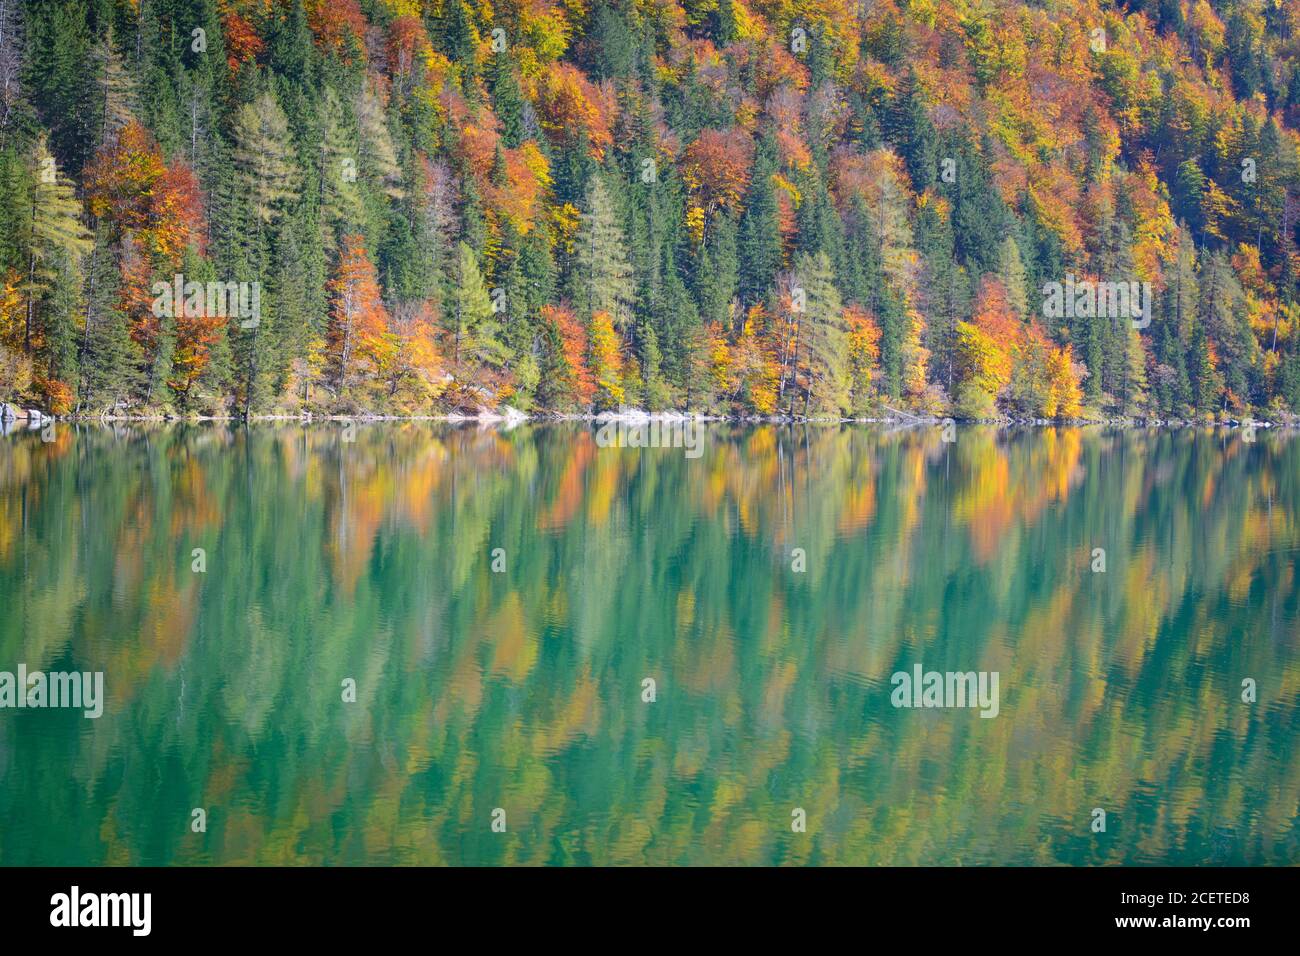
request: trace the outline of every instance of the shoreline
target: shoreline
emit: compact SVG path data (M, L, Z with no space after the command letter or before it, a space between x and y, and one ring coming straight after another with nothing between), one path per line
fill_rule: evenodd
M525 423L584 422L599 425L612 422L636 426L654 423L687 423L747 425L885 425L897 427L944 427L948 425L1013 427L1093 427L1181 429L1194 428L1246 429L1251 428L1290 430L1300 428L1300 418L1280 421L1230 418L1223 420L1116 418L1103 419L1081 418L1059 419L1015 418L967 419L914 415L907 413L879 416L845 417L725 415L674 412L524 413L510 408L506 413L401 415L284 414L207 416L201 415L83 415L20 417L0 422L6 432L35 431L52 423L75 425L134 423L180 424L237 423L299 423L305 425L327 423L364 424L410 422L430 422L448 424L504 425L512 428Z

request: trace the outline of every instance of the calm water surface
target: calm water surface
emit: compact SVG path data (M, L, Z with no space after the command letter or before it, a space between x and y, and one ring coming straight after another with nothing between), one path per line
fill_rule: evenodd
M330 426L67 429L49 444L28 433L0 439L0 670L103 670L108 701L98 721L72 711L0 710L0 864L652 864L1300 863L1300 437L1259 431L1256 442L1209 432L960 429L954 444L929 429L710 427L700 459L669 449L604 449L583 426L524 426L508 431L392 423L358 428L354 443ZM889 676L920 663L927 669L998 671L1001 712L894 709ZM807 833L791 832L792 808L807 811ZM192 809L206 809L207 832L191 832ZM1107 810L1106 833L1091 832L1094 807ZM507 832L491 831L493 809L505 809ZM1106 573L1092 572L1093 549L1105 548ZM1258 701L1242 702L1244 679L1257 681ZM356 680L357 702L342 701L344 679ZM644 679L656 681L657 701L642 702ZM192 571L196 547L206 551L206 573ZM794 548L806 554L806 572L792 571Z

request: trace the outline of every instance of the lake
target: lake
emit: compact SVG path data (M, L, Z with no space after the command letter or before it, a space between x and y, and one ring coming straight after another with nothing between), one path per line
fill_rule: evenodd
M696 458L677 448L604 448L590 425L530 423L509 429L393 422L369 424L59 427L53 437L22 431L0 440L0 671L103 672L102 716L53 707L0 708L0 864L1300 864L1300 440L1293 432L960 427L949 442L938 427L708 425ZM924 706L894 678L997 674L997 715L969 706Z

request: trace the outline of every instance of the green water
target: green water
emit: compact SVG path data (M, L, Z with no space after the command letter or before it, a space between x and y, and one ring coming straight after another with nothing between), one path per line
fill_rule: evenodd
M125 428L14 434L0 440L0 669L104 671L107 703L97 721L72 710L0 710L0 864L653 864L1300 863L1300 581L1300 437L1262 431L1249 443L1238 433L964 428L947 444L937 429L709 427L699 459L673 449L603 449L577 424L494 429L391 423L358 428L352 442L335 426ZM919 664L927 670L998 672L1000 711L894 708L890 675ZM1106 810L1106 832L1092 832L1094 807ZM1256 681L1257 700L1242 701L1244 679ZM193 809L206 811L206 831L193 831ZM792 830L794 808L806 814L806 833Z

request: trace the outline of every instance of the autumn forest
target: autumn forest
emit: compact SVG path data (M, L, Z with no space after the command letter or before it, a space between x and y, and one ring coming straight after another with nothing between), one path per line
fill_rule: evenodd
M206 416L597 412L627 407L750 416L859 417L901 412L962 418L1292 419L1300 407L1300 61L1300 0L498 0L0 0L0 400L62 416ZM1149 304L1139 318L1099 307L1047 309L1047 288L1077 281L1142 289Z

